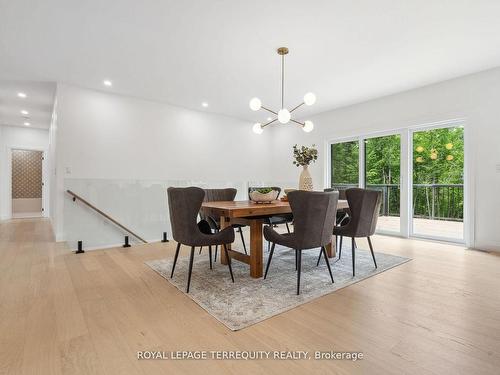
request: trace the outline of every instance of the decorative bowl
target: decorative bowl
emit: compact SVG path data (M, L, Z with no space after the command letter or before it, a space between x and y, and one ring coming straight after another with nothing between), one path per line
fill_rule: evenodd
M250 192L249 196L252 201L256 203L270 203L273 201L277 199L279 193L275 190L272 190L266 193L262 193L257 190L254 190Z

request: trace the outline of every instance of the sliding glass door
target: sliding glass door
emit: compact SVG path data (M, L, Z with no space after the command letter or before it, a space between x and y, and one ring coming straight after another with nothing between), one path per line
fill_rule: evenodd
M330 166L329 183L331 187L342 190L352 187L359 187L381 191L382 201L377 228L378 233L396 234L464 243L468 233L464 225L464 213L469 200L464 184L465 167L464 158L465 151L463 123L457 120L418 128L414 127L386 133L372 135L368 134L330 143Z
M462 126L431 129L412 131L413 166L412 181L412 211L411 234L421 237L459 241L463 241L464 237L464 130Z
M380 210L380 217L377 227L378 231L399 234L401 226L400 221L400 175L401 153L401 138L400 133L368 138L362 137L356 139L331 144L330 151L330 161L331 165L330 186L339 190L343 190L354 187L361 187L381 191L382 195L382 204Z
M379 215L377 230L387 232L400 233L400 192L401 138L399 133L385 136L370 138L364 140L365 145L364 150L364 163L365 169L364 178L365 182L364 186L368 189L377 190L382 193L382 202Z

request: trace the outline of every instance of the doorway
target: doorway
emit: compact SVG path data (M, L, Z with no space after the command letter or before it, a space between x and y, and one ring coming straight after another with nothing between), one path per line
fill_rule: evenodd
M43 167L44 151L20 149L12 149L11 160L12 160L11 173L12 218L22 218L39 217L43 216L44 207L43 206Z

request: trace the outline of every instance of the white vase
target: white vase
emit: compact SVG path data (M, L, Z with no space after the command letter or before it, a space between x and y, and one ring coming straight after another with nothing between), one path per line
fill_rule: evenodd
M308 166L304 164L299 180L299 190L312 191L313 189L313 181L311 176L308 170Z

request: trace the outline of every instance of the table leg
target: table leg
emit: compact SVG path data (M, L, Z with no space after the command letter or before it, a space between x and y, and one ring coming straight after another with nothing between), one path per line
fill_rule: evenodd
M228 260L224 251L223 246L219 246L219 252L221 264L225 264L226 265L228 264ZM221 231L225 228L230 225L230 221L226 221L226 217L225 216L221 216L220 219L220 229ZM227 244L226 246L229 251L231 248L231 244Z
M263 276L263 241L262 237L263 231L263 223L262 219L256 219L250 221L250 276L254 278L259 278Z
M336 236L332 236L332 241L326 247L326 252L328 257L330 258L334 258L336 255Z

